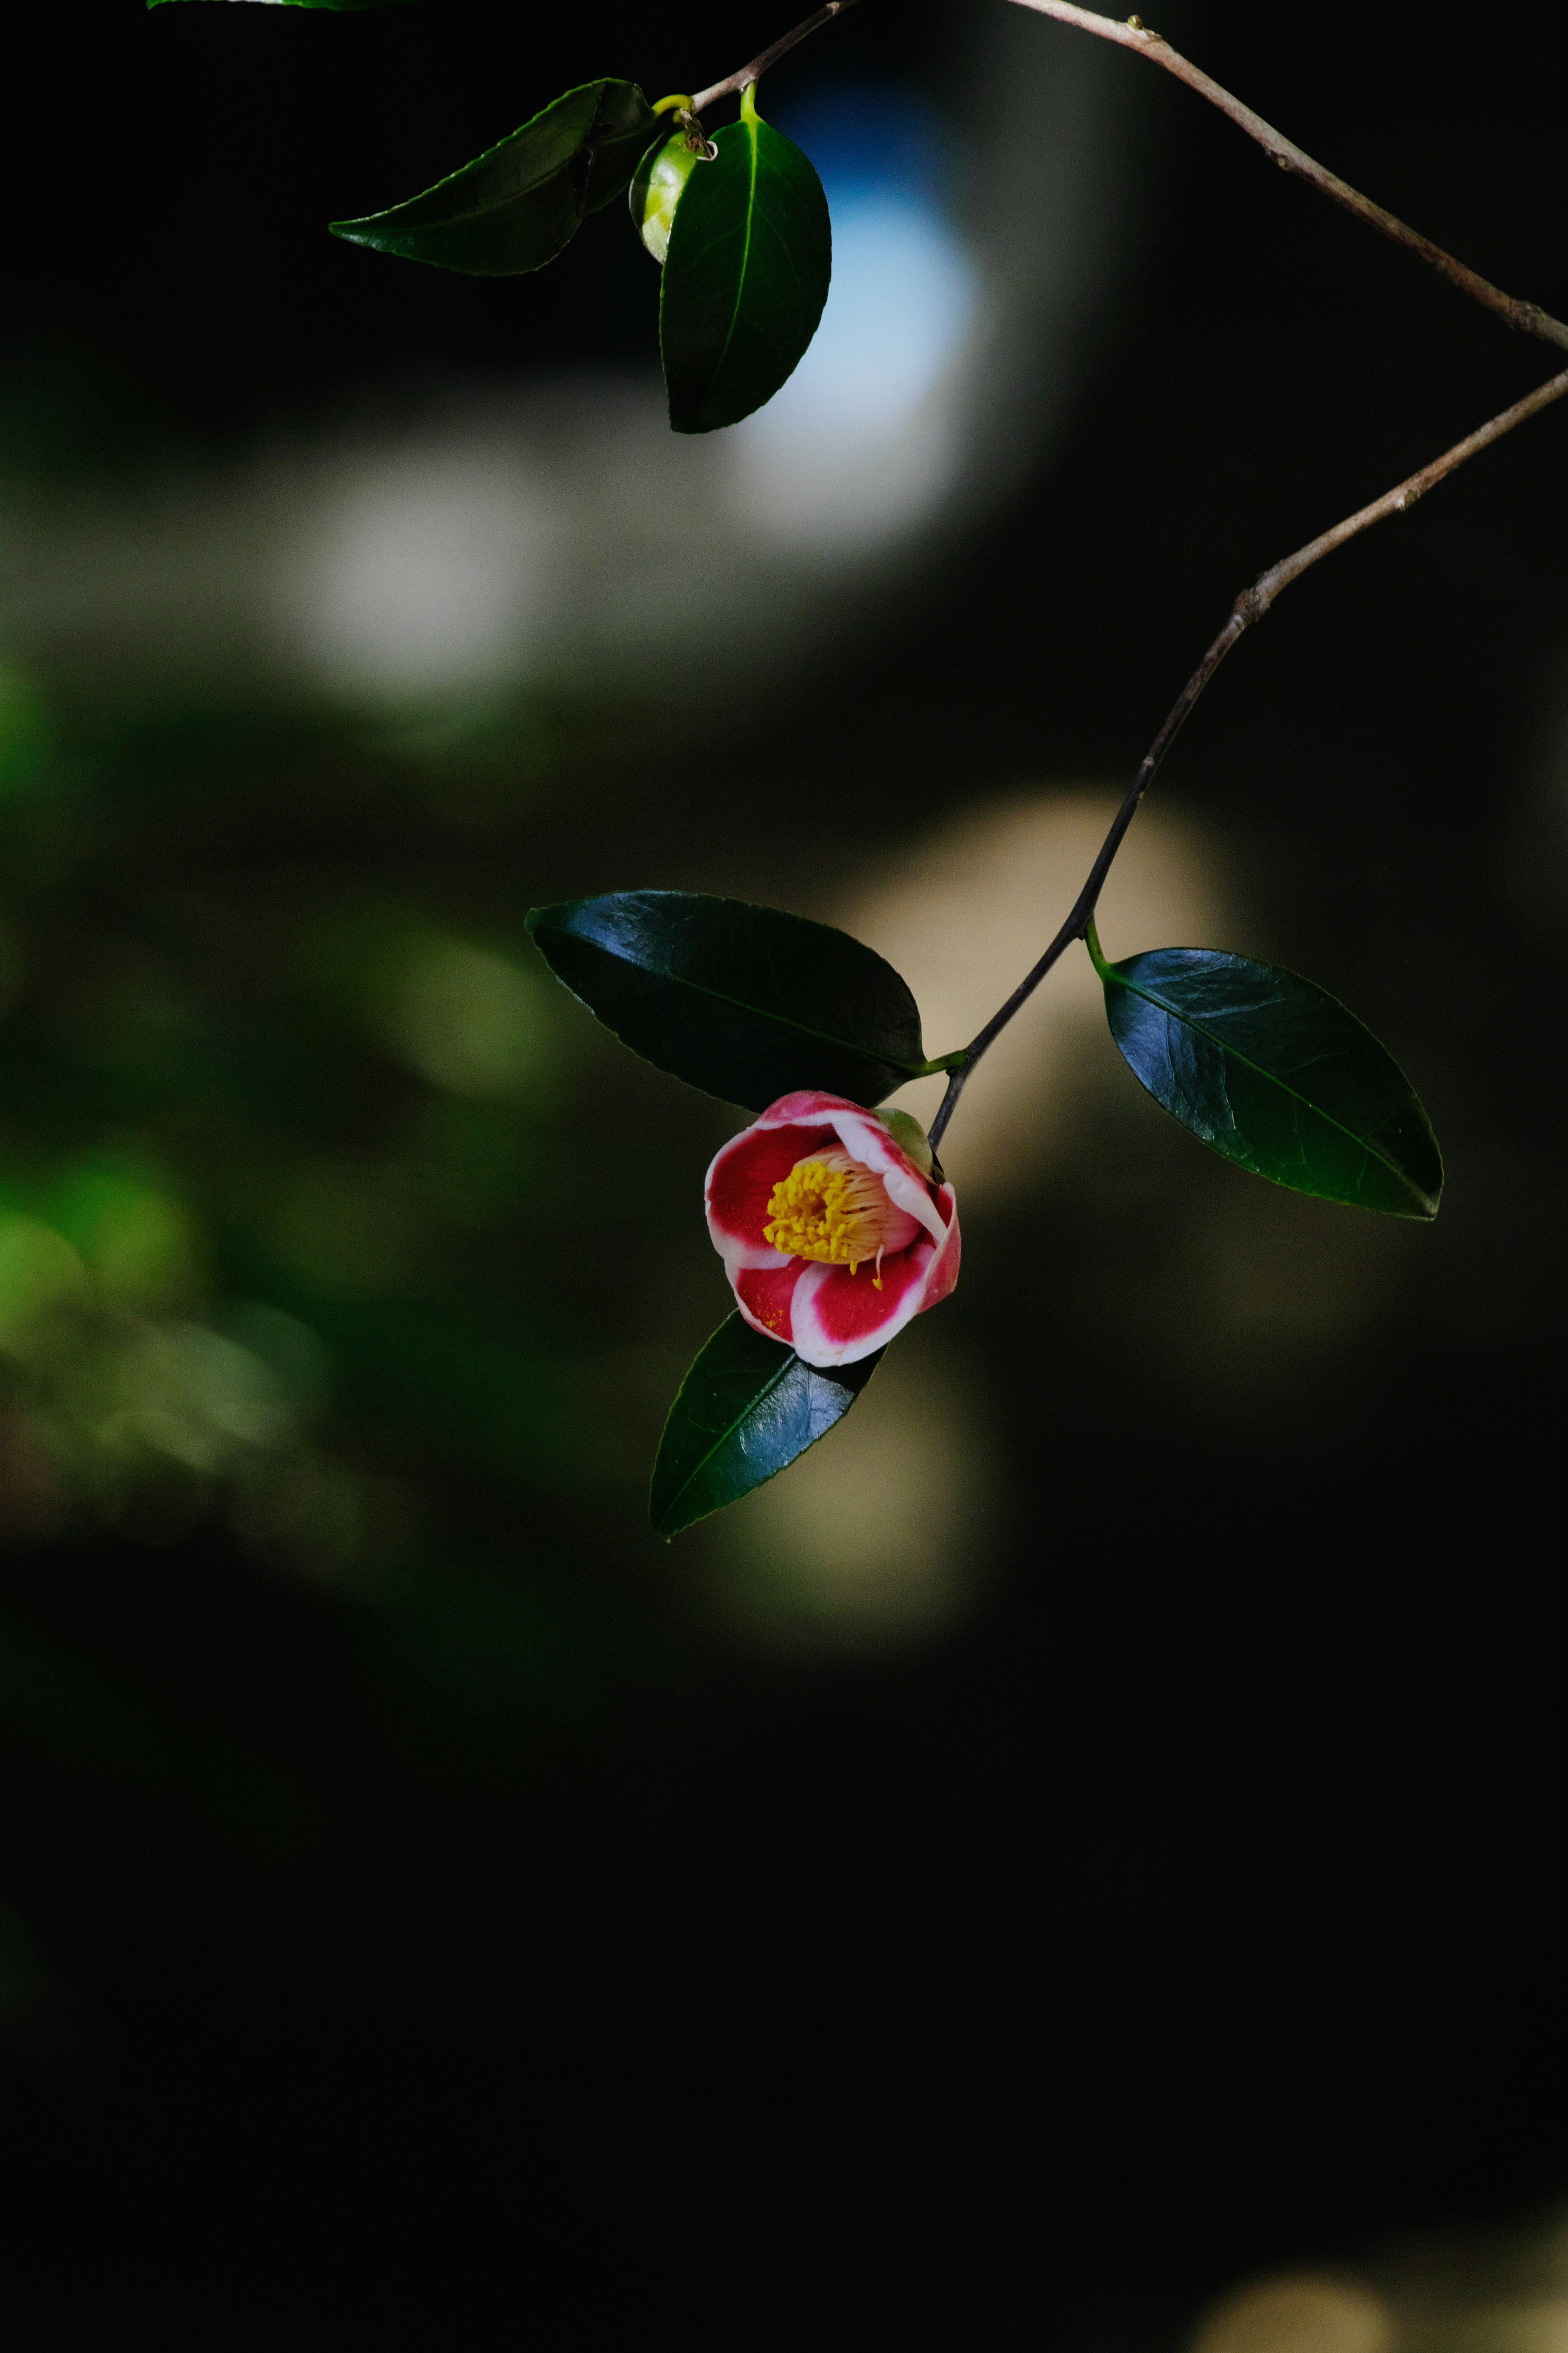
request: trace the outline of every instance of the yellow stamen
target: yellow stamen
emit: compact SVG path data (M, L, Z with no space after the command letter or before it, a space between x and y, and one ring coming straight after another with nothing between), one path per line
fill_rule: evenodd
M880 1261L889 1235L901 1222L901 1216L889 1200L880 1176L837 1146L798 1162L773 1188L763 1236L779 1251L824 1262L848 1265L853 1275L862 1261L875 1259L874 1287L881 1291Z

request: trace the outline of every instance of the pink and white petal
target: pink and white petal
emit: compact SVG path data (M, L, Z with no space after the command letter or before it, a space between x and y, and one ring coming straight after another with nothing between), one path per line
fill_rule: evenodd
M784 1261L763 1237L772 1189L806 1153L828 1144L836 1132L829 1126L766 1126L760 1122L729 1141L714 1158L705 1179L705 1204L710 1238L721 1256L731 1264L773 1269Z
M923 1237L895 1260L883 1261L881 1292L873 1288L870 1265L863 1265L853 1277L845 1266L811 1263L797 1288L793 1304L793 1335L795 1351L807 1363L824 1368L854 1362L885 1345L920 1310L925 1298L927 1267L935 1254L934 1246Z
M884 1188L895 1207L916 1220L940 1247L946 1227L939 1208L932 1200L930 1182L913 1170L893 1169L883 1176Z
M808 1267L805 1260L785 1258L775 1272L727 1266L737 1303L745 1320L754 1329L787 1345L793 1345L793 1299Z
M912 1165L883 1124L872 1113L856 1106L835 1106L828 1116L847 1151L881 1174L899 1167L912 1168Z
M937 1208L944 1221L944 1234L930 1270L927 1293L921 1313L937 1304L952 1292L959 1276L962 1246L954 1188L945 1182L938 1188Z
M896 1258L882 1261L882 1292L864 1281L870 1268L864 1266L853 1276L844 1267L811 1264L795 1290L792 1309L793 1345L805 1362L825 1367L856 1361L886 1345L916 1315L941 1302L952 1289L959 1272L961 1240L952 1187L942 1185L936 1206L945 1219L940 1244L923 1238Z
M880 1229L883 1246L889 1256L904 1251L922 1238L922 1223L902 1210L889 1205L885 1222Z
M796 1092L778 1100L761 1114L756 1125L767 1127L803 1124L831 1125L834 1113L846 1112L866 1116L861 1107L844 1098L819 1091L805 1090Z
M879 1121L868 1113L834 1113L833 1124L847 1151L881 1176L887 1194L896 1208L915 1219L939 1244L945 1227L932 1202L931 1185Z

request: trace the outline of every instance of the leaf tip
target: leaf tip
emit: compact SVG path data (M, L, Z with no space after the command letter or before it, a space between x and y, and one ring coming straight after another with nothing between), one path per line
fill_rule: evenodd
M672 1506L668 1498L661 1497L659 1491L659 1475L662 1465L658 1455L650 1480L647 1505L648 1525L655 1536L668 1546L686 1522L671 1526ZM662 1439L658 1455L663 1453Z

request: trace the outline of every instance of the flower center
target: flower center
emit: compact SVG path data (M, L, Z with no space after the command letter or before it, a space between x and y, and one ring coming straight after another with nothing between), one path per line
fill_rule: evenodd
M890 1201L881 1178L839 1146L802 1159L772 1189L763 1237L779 1251L828 1263L847 1264L853 1275L861 1261L876 1260L875 1287L881 1290L880 1261L885 1248L904 1246L915 1223Z

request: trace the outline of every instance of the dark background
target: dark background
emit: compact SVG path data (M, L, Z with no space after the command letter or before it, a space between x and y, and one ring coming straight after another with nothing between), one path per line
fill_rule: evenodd
M1125 1214L1095 1160L994 1229L964 1279L1020 1484L1012 1556L984 1611L943 1645L900 1661L763 1667L717 1651L593 1520L521 1483L481 1493L457 1454L439 1473L470 1567L373 1611L263 1568L203 1525L162 1546L73 1531L5 1558L4 1886L37 1951L11 2033L15 2212L37 2244L79 2249L59 2292L199 2302L240 2342L247 2317L393 2308L461 2336L576 2323L618 2295L750 2343L783 2327L1076 2348L1171 2347L1215 2291L1276 2263L1365 2260L1402 2233L1527 2215L1563 2190L1561 1426L1561 841L1539 800L1544 691L1564 638L1565 425L1553 413L1299 588L1233 660L1188 733L1168 785L1230 843L1292 965L1327 976L1417 1071L1447 1152L1474 1314L1444 1323L1421 1298L1264 1410L1197 1404L1122 1328L1090 1269L1156 1285L1163 1213ZM1163 80L1143 105L1152 183L1110 362L1051 465L864 649L818 664L771 715L751 806L806 760L825 786L875 774L850 828L927 812L1039 762L1125 773L1242 584L1552 372L1552 361L1279 173L1198 100ZM466 0L342 16L127 4L34 16L22 141L6 151L4 432L40 478L104 482L525 355L512 289L363 267L319 223L424 185L563 85L608 68L658 91L723 72L782 28L760 7L601 8L586 22ZM1568 312L1566 27L1549 11L1457 26L1389 4L1300 13L1171 0L1160 29L1311 152L1512 290ZM105 837L81 902L190 848L215 763L261 776L225 839L236 864L361 854L304 787L294 722L226 714L179 777L127 722L117 757L158 813ZM721 733L673 780L605 748L587 713L542 804L489 836L484 865L526 901L602 885L573 797L610 775L626 868L680 869L711 820L700 779L735 748ZM525 325L542 357L624 358L651 333L654 283L633 248L591 226L574 261L534 281ZM946 10L870 0L823 37L844 69L897 57L939 100L963 28ZM406 816L373 852L400 874L445 856Z

